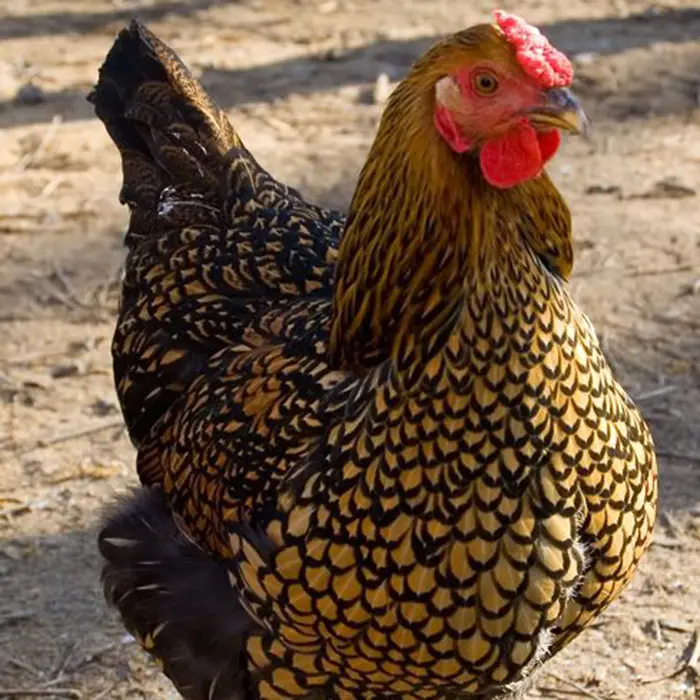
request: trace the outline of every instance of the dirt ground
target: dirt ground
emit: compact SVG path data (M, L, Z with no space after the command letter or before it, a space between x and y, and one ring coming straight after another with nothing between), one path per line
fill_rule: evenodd
M174 698L174 694L104 606L99 588L94 526L102 505L134 481L133 452L123 431L112 385L109 355L126 213L117 200L120 178L117 154L84 98L117 31L136 12L180 52L232 119L263 164L314 199L344 207L375 129L385 90L436 37L488 17L491 7L485 0L296 0L165 0L145 5L124 0L0 0L0 697L123 698ZM652 4L638 0L504 0L503 5L540 24L555 43L575 57L578 90L595 125L594 141L570 140L551 168L574 211L577 247L574 292L594 320L612 363L653 427L661 464L662 516L651 551L629 590L596 625L547 666L530 697L659 700L700 696L700 412L700 7L681 0Z

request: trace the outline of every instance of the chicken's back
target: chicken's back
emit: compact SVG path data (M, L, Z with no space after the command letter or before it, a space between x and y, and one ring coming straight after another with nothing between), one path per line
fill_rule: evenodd
M244 146L224 113L214 105L174 52L135 20L120 34L101 68L99 80L90 99L121 154L123 173L122 202L129 205L131 214L126 240L129 252L125 268L118 324L113 343L114 370L118 393L131 438L137 446L143 444L174 400L205 367L210 357L220 348L234 345L269 306L285 298L329 298L339 235L345 220L341 214L307 204L297 192L270 177Z

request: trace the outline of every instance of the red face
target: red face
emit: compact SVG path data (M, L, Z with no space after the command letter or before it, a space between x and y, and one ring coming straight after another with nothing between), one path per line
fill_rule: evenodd
M566 88L542 88L534 78L524 73L510 74L489 63L477 63L439 80L435 86L436 101L434 118L436 129L455 153L478 152L483 175L491 185L502 188L510 187L539 175L547 161L555 154L560 142L559 129L582 131L585 126L585 118L577 102Z

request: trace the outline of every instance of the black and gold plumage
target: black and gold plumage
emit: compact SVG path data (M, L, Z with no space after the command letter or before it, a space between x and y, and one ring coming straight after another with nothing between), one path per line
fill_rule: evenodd
M136 22L121 33L107 58L91 100L123 157L122 200L131 207L126 270L113 352L117 389L130 435L138 449L138 472L145 488L116 505L100 535L106 597L189 700L301 698L490 698L515 690L545 656L557 651L596 617L626 585L650 541L657 500L656 465L650 433L634 405L612 376L589 321L571 299L564 283L572 267L570 216L564 201L545 173L508 190L489 186L472 158L451 153L432 127L433 84L452 67L481 54L518 70L513 50L490 24L474 27L440 43L416 64L390 99L346 218L309 204L264 171L173 52Z

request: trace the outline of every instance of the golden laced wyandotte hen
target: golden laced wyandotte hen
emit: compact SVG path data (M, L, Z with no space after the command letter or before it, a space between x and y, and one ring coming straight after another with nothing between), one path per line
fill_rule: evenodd
M106 597L187 700L493 698L521 691L532 672L594 620L627 584L650 542L657 504L657 470L650 431L606 363L590 323L566 291L573 259L569 209L542 167L557 151L561 131L584 131L586 118L569 90L572 64L538 32L516 16L498 12L494 23L471 27L439 42L415 64L390 98L346 216L314 206L265 172L174 53L136 21L119 35L104 64L91 99L123 158L122 201L131 207L126 268L113 352L117 389L130 435L137 448L141 487L109 513L99 537Z

